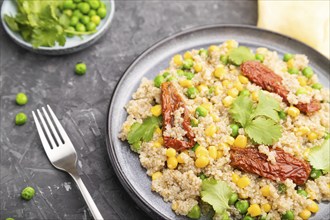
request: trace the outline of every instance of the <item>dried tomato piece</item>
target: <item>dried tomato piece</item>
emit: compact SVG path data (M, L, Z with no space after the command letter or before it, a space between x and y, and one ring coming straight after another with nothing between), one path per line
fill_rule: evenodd
M194 137L195 137L192 131L190 124L190 115L189 111L185 105L183 99L177 91L174 85L170 82L162 83L161 88L162 113L163 121L163 132L169 124L173 128L174 117L173 113L180 108L185 109L182 115L183 119L182 127L186 132L185 137L188 141L175 139L171 137L165 136L163 134L164 143L167 148L171 147L177 150L177 151L192 148L195 144Z
M292 179L295 184L299 185L304 184L307 180L311 171L311 167L306 161L300 160L293 156L278 148L275 149L276 153L276 163L274 164L270 163L267 159L267 155L261 153L255 148L232 148L230 151L230 158L231 160L230 165L236 168L238 168L246 172L253 173L272 180L276 180L278 178L282 181L288 179Z
M275 93L282 97L284 102L290 105L290 104L287 98L289 92L286 89L282 84L282 78L276 74L270 69L266 66L259 62L255 61L247 61L241 65L241 70L243 74L252 82L256 84L261 87L265 90ZM300 111L306 114L311 114L317 111L321 108L320 102L314 99L312 99L310 103L298 103L296 106Z

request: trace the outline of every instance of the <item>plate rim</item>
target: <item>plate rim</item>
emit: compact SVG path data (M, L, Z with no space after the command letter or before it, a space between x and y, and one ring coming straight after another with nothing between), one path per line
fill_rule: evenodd
M124 79L129 73L132 68L150 52L154 49L167 42L177 37L197 31L215 28L221 28L248 29L261 32L266 32L270 34L276 35L283 38L283 37L301 44L318 55L321 58L328 61L329 63L330 59L325 56L315 49L305 43L286 35L266 29L251 25L239 24L213 24L209 25L203 25L181 30L173 34L167 36L156 42L146 49L140 53L124 71L117 82L112 94L110 100L108 107L107 117L106 132L106 146L111 165L115 172L120 182L125 190L130 196L137 205L150 217L157 219L161 218L164 219L168 219L162 213L146 204L150 204L146 199L139 195L122 171L121 166L118 162L118 160L115 156L114 148L113 139L111 135L111 117L114 106L113 103L114 100L117 95L119 89L122 84Z

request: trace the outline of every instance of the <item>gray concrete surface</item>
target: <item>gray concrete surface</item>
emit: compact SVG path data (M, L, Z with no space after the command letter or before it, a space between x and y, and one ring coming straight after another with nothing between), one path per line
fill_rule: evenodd
M0 149L0 220L10 217L17 219L92 219L87 207L79 191L70 176L65 173L55 169L49 162L42 147L32 119L31 111L49 103L60 119L75 146L79 156L79 170L86 185L105 219L147 219L146 215L134 203L120 184L110 164L105 145L106 120L109 101L115 86L121 75L131 62L142 52L156 42L179 31L200 25L225 23L255 25L257 20L257 1L237 1L233 0L223 1L198 1L194 0L186 1L145 0L125 1L116 1L116 12L111 28L96 44L85 50L75 54L55 57L38 55L27 51L16 45L4 32L3 26L0 30L1 63L0 70L0 124L1 128ZM20 190L28 185L36 188L36 195L34 199L28 202L20 199ZM76 76L73 71L74 66L77 61L84 61L88 66L88 73L84 76ZM14 118L17 112L26 112L29 118L28 123L22 126L14 126ZM25 106L16 106L15 101L15 95L19 92L25 92L29 97L29 103Z

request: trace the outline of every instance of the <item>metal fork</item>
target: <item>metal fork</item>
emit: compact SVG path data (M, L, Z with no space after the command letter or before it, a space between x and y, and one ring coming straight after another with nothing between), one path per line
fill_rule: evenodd
M33 110L32 112L33 116L40 138L45 151L52 165L61 170L68 172L72 177L75 181L83 196L95 220L103 220L103 218L92 198L79 175L76 168L77 154L67 134L52 110L48 104L47 106L48 110L52 118L52 120L44 107L41 107L46 120L44 118L41 112L37 109L38 118ZM38 123L40 118L41 123L42 124Z

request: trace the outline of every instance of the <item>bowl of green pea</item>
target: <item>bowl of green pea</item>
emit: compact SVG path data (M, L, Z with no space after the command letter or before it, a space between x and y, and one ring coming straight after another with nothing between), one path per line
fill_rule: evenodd
M59 0L55 1L47 0L17 0L15 1L4 1L1 8L1 18L4 29L13 40L21 46L31 51L38 53L52 55L58 55L67 54L79 51L86 48L96 42L99 38L105 34L109 27L114 15L115 9L115 4L114 0Z

